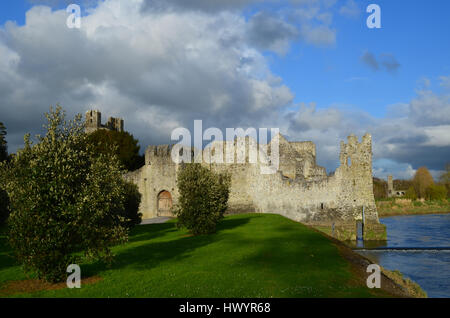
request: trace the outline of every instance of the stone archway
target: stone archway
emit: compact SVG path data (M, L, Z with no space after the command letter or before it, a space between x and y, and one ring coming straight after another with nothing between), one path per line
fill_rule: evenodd
M158 194L157 201L157 215L160 216L173 216L172 209L173 205L172 201L172 197L169 191L163 190Z

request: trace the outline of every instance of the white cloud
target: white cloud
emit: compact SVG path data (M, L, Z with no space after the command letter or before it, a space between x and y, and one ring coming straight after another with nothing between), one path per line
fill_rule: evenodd
M441 76L439 77L440 81L440 86L446 89L449 89L450 91L450 76Z
M283 55L289 50L290 42L298 37L298 31L295 26L287 23L282 18L276 18L265 13L259 12L252 16L249 23L248 38L249 42L262 49L266 49L274 51L281 55Z
M410 115L416 124L420 126L437 125L441 125L450 124L450 96L443 94L440 95L436 94L430 90L424 89L417 92L418 96L411 101L410 106Z
M336 40L336 30L329 27L325 25L315 26L310 25L306 24L301 27L300 32L301 36L307 43L320 46L335 44Z
M125 126L140 139L142 147L152 143L169 142L171 129L178 125L188 126L196 119L204 119L209 126L256 126L262 117L271 117L282 107L291 102L293 94L270 70L262 53L245 40L250 26L240 14L225 11L212 14L199 11L141 11L142 0L125 1L107 0L91 10L89 15L82 19L82 28L78 30L66 28L67 13L63 10L53 11L46 6L34 7L26 13L26 25L20 26L10 23L1 29L0 46L2 57L0 64L0 91L4 93L0 111L9 133L8 138L10 150L15 150L25 132L37 133L43 121L43 112L47 111L49 106L58 102L68 110L70 115L92 108L99 108L104 116L120 116L125 118Z
M360 15L361 11L357 3L353 0L347 0L345 4L339 9L339 13L344 16L349 17L353 17L351 18L357 17Z
M450 125L438 125L440 126L424 127L424 131L428 139L424 144L424 145L429 146L446 147L450 147Z

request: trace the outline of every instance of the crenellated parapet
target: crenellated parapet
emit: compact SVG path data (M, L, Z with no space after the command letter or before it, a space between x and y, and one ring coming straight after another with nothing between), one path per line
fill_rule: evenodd
M362 142L358 142L358 138L353 134L347 137L348 138L348 142L341 141L340 148L341 148L340 155L340 165L349 167L353 165L364 168L371 172L372 158L372 140L370 134L366 133L362 138Z

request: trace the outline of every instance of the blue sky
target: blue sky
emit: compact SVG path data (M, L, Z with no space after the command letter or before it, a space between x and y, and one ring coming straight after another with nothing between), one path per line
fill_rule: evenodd
M414 96L414 91L418 86L418 81L423 77L434 79L450 71L450 42L448 33L450 29L450 20L447 16L450 9L450 1L377 1L382 10L382 29L368 29L365 24L365 18L370 14L362 13L360 17L349 19L337 15L335 26L337 30L336 44L331 47L320 48L297 44L285 58L273 58L272 70L281 76L296 93L298 102L305 100L316 100L318 107L328 107L332 102L361 108L378 117L384 116L388 105L411 100ZM384 71L374 71L361 63L359 59L365 49L375 54L392 53L400 64L399 68L394 74ZM373 1L361 1L363 8Z
M43 97L42 102L70 104L69 113L82 112L88 107L85 103L94 104L107 114L124 116L126 123L132 123L144 149L148 143L166 142L170 125L185 125L202 116L212 124L220 127L237 123L242 125L287 124L281 130L292 139L311 139L318 144L318 161L330 171L336 168L337 141L344 138L350 131L360 135L368 130L374 137L374 172L382 177L391 172L398 177L408 177L421 165L429 165L436 177L448 159L450 145L445 135L450 133L447 113L450 67L450 18L450 2L445 0L423 1L369 1L295 0L282 2L250 0L218 1L216 6L203 0L184 2L173 0L165 2L143 0L143 8L138 15L142 23L155 23L148 35L148 57L158 50L152 41L162 42L178 31L176 22L164 23L165 30L159 36L154 33L163 27L156 22L175 15L182 21L187 21L194 31L199 30L195 26L213 20L218 34L224 30L240 40L231 44L237 46L217 51L229 57L233 48L241 57L249 55L251 62L248 81L243 83L239 74L229 78L215 74L207 74L207 59L216 57L207 50L203 50L204 67L193 63L191 68L198 70L198 81L192 84L191 91L208 92L215 96L222 96L223 103L206 111L188 106L184 109L173 96L173 91L187 92L183 99L186 103L207 103L206 98L191 96L187 88L172 86L149 92L138 83L129 88L114 83L122 81L105 71L101 80L94 75L79 74L79 79L70 82L70 90L87 92L78 102L75 95L47 87L55 95ZM45 49L39 46L39 54L21 49L33 47L35 38L28 39L23 34L35 32L45 24L26 25L25 13L38 3L52 6L52 13L32 9L33 16L63 21L64 15L57 16L58 9L64 9L68 2L79 3L83 10L83 20L90 27L103 23L104 37L111 37L111 46L102 47L89 38L92 34L82 28L83 39L102 52L109 52L105 48L118 47L121 35L110 26L123 20L129 31L134 25L127 18L136 13L129 3L118 0L108 0L93 11L87 11L88 3L77 1L36 1L17 0L0 2L0 39L8 49L12 60L15 52L20 57L15 73L42 85L44 77L30 71L45 65ZM263 102L266 114L258 112L263 106L244 102L255 99L261 91L248 96L237 88L255 84L253 79L264 73L258 84L258 90L264 89L272 104ZM5 110L3 116L11 122L9 142L11 151L18 147L25 128L16 123L19 115ZM368 14L365 9L371 2L381 6L381 29L370 29L365 25ZM188 42L189 34L179 41L180 50L210 42L212 46L219 45L213 34L204 34L201 44L195 36ZM102 16L108 3L119 3L123 6L115 22L92 22ZM144 59L150 69L157 69L176 78L182 78L185 74ZM86 49L85 55L78 54L79 62L98 66L99 62L92 60L93 50ZM174 114L171 122L164 126L152 119L168 115L169 110ZM313 18L297 21L292 12L310 12ZM72 41L82 41L73 31L64 30ZM241 32L233 29L233 18L236 24L249 29ZM158 134L148 134L145 124L157 129ZM15 21L16 25L9 30L5 25L6 21ZM415 158L409 158L405 151L412 147ZM242 116L237 120L235 107L242 110ZM63 61L66 57L55 55L55 60ZM278 77L280 84L274 84L272 77ZM418 125L422 113L428 116ZM322 127L312 127L316 123L324 122ZM190 64L190 60L181 61L183 66ZM55 65L55 74L63 75ZM142 79L148 79L150 75L142 73ZM118 105L111 106L112 95L117 97L112 101ZM116 63L108 68L116 68L121 75ZM25 90L16 96L28 95ZM276 42L285 36L286 42ZM135 107L127 107L127 103L134 103ZM172 91L164 95L165 88ZM273 123L267 120L277 117ZM134 37L134 33L123 38ZM167 60L167 54L160 59ZM57 35L47 34L51 38Z

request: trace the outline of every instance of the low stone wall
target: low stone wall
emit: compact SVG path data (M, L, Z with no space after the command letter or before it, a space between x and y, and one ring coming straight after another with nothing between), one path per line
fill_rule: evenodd
M307 224L312 227L324 233L341 241L357 241L357 222L341 223L334 224L326 223L321 223ZM364 241L383 241L387 240L386 226L380 223L369 223L365 224L364 223L363 238Z
M364 225L364 240L371 241L383 241L387 240L387 234L386 227L384 224L378 223L369 223Z

